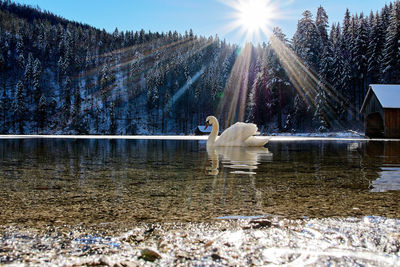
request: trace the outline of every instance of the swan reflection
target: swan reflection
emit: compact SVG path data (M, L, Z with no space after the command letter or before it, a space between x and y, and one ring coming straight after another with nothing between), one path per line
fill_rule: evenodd
M256 170L261 162L265 162L272 161L273 154L267 148L263 147L207 147L208 157L211 163L211 166L206 168L209 175L219 175L220 160L223 167L231 169L230 173L243 174L256 174L255 170Z

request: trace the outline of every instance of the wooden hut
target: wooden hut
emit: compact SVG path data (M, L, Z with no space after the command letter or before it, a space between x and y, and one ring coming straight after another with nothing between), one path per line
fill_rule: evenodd
M361 108L361 113L363 113L365 121L365 132L366 136L376 138L400 138L400 85L394 85L372 84L369 88Z
M210 134L212 130L212 126L208 126L206 130L205 127L206 126L197 126L195 130L195 134L198 135L208 135Z

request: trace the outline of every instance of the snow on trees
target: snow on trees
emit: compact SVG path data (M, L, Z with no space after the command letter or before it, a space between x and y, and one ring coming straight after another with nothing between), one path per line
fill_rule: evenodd
M280 29L274 29L273 33L284 47L285 51L294 55L292 59L300 59L301 64L282 61L282 51L274 51L270 42L260 44L255 46L250 44L244 49L215 37L196 36L191 29L184 35L172 30L166 33L156 33L141 31L121 31L117 29L111 33L35 10L29 7L9 2L1 6L0 12L8 12L11 16L3 16L0 22L0 84L1 88L0 133L31 133L38 131L45 133L141 133L192 132L197 125L203 123L204 117L218 112L222 102L232 103L235 77L233 70L241 53L249 51L248 67L242 75L247 91L239 93L240 99L246 103L243 118L250 119L262 128L276 131L323 130L335 127L334 120L340 120L341 124L361 125L358 110L369 83L373 82L388 83L400 83L400 1L395 1L386 5L379 11L368 16L351 14L349 10L345 10L343 23L328 27L328 15L322 6L317 9L315 19L310 11L305 11L299 21L293 38L289 41ZM300 82L290 79L288 65L307 68L297 72L312 74L299 76ZM35 12L35 24L28 19L30 12ZM185 86L185 92L177 94Z

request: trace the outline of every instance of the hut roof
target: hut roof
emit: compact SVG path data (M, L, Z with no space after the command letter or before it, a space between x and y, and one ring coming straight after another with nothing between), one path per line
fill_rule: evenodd
M372 92L375 94L383 108L400 108L400 85L386 84L371 84L368 91L361 108L361 112L363 111L368 99L369 99Z
M205 127L206 126L197 126L197 128L200 132L205 133L211 133L212 129L212 126L208 126L206 130Z

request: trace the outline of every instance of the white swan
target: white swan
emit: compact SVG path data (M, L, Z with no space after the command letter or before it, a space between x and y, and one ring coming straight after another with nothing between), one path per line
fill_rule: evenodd
M206 124L205 129L210 125L212 125L212 129L211 133L208 138L207 147L220 146L239 146L244 147L253 146L258 147L263 146L267 143L270 138L268 137L257 137L253 135L259 135L258 129L256 125L251 123L246 123L238 122L231 126L227 129L218 137L219 125L217 118L213 116L208 116L206 119Z

